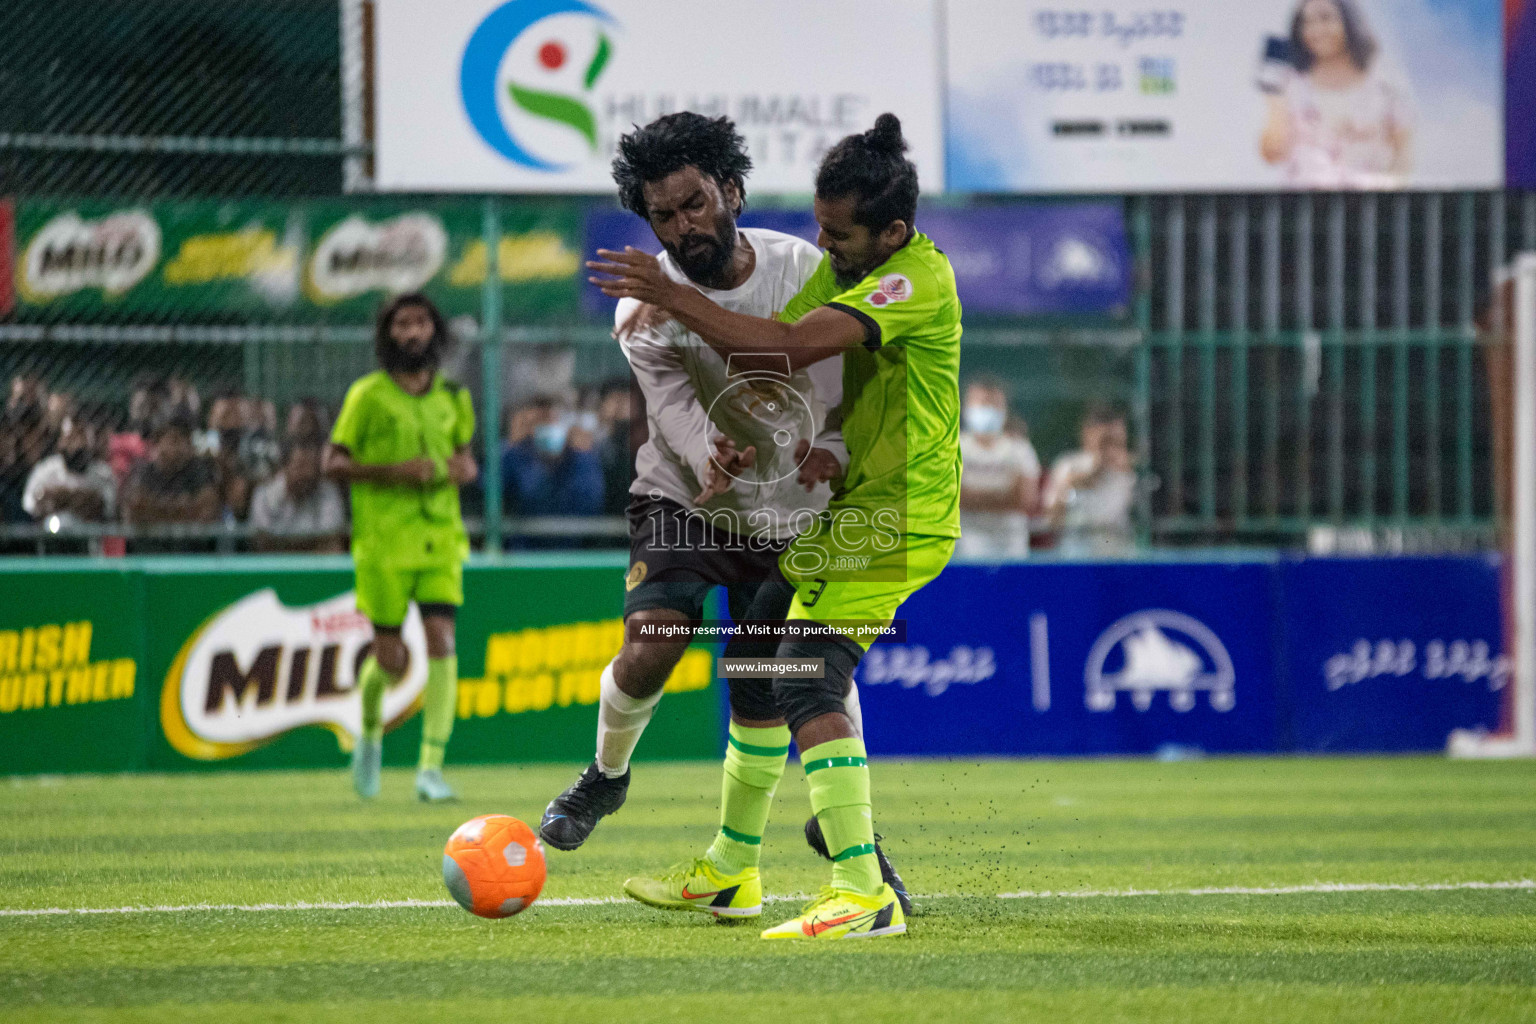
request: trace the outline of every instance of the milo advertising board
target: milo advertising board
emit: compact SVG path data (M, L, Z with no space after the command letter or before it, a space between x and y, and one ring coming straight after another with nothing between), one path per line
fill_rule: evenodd
M272 203L257 201L187 201L152 203L66 202L21 198L14 201L14 261L0 258L7 286L0 290L0 311L12 291L21 316L55 314L149 313L194 316L252 315L297 322L336 319L368 321L382 295L426 290L449 315L479 314L488 263L481 206L475 202L390 199ZM500 209L499 270L507 315L526 321L565 320L577 314L581 227L579 208L567 201L505 202ZM0 213L0 234L9 237L10 206Z
M361 727L355 677L372 638L369 624L356 610L346 560L321 558L199 563L166 560L118 570L0 572L0 773L93 770L343 766ZM587 760L591 754L599 675L622 641L620 565L539 567L469 566L458 634L460 685L450 761ZM713 680L713 651L698 647L687 652L669 682L667 696L639 754L653 759L717 756L721 711ZM422 624L414 611L403 632L411 657L407 674L385 698L387 764L415 762L426 656Z

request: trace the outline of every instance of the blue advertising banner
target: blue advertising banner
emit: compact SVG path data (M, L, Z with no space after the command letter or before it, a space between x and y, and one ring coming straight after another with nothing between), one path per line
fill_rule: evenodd
M1133 268L1122 202L1121 201L1057 202L920 209L918 224L951 259L962 304L968 315L1029 316L1123 316L1131 301ZM631 246L651 253L661 249L647 224L634 215L621 211L589 214L587 222L587 252ZM740 219L740 226L773 229L815 242L818 230L811 213L785 210L747 210ZM614 303L588 284L582 297L585 312L603 318L611 316Z
M1506 0L1505 14L1506 104L1506 171L1508 188L1536 189L1536 0Z
M1171 746L1217 752L1442 750L1453 728L1496 728L1511 666L1504 649L1497 559L1449 558L1213 562L1027 563L1002 566L953 565L902 607L906 640L874 645L857 672L868 747L874 754L950 756L1144 754Z
M1280 569L1283 600L1279 631L1285 636L1287 669L1281 685L1289 685L1295 748L1308 751L1442 750L1452 728L1496 727L1512 665L1504 650L1498 561L1478 558L1399 558L1395 559L1318 559L1285 563Z
M1271 640L1271 566L1264 562L1228 564L1020 564L997 567L954 565L905 604L900 614L907 622L906 644L876 644L857 672L869 750L880 755L968 754L991 755L1135 754L1173 743L1224 752L1275 750L1280 739Z

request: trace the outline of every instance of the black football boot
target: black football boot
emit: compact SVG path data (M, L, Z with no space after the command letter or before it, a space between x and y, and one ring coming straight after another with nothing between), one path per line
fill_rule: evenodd
M876 833L875 851L883 882L890 885L896 894L904 915L908 916L912 915L912 902L904 882L898 874L880 844L882 837ZM811 849L823 858L831 861L832 857L827 847L818 819L813 815L805 823L804 831L806 840Z
M544 842L562 851L572 851L581 846L590 835L601 818L617 811L625 801L630 778L628 769L622 777L611 779L605 776L594 761L582 773L575 783L551 802L544 813L539 831Z

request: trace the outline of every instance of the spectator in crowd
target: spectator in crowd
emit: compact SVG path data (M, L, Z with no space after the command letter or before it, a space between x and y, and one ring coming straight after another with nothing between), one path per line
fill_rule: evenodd
M36 410L40 413L44 410L47 400L47 392L40 378L31 373L18 373L12 378L5 407L6 413L15 413L25 410Z
M603 510L603 471L593 431L578 424L570 411L550 397L540 397L507 415L502 460L504 508L521 515L598 515Z
M284 426L283 439L285 444L308 440L318 440L322 442L329 437L329 419L325 407L318 399L304 396L290 405Z
M957 548L961 556L983 558L1023 558L1029 551L1029 516L1036 511L1041 473L1040 461L1030 441L1005 432L1009 419L1006 394L1000 382L989 379L976 379L966 389L960 445L962 457L961 503L961 535Z
M22 437L23 431L20 415L4 408L0 413L0 525L5 525L24 522L26 518L22 503L25 482L29 469L22 465Z
M284 551L322 553L344 552L345 504L338 484L322 476L323 437L301 438L286 443L285 456L280 471L255 490L251 506L250 525L256 532L253 546L260 551Z
M44 421L52 437L56 442L66 420L75 417L78 411L78 406L73 396L65 392L56 391L48 394L45 401Z
M1137 491L1137 477L1129 450L1125 413L1098 402L1088 408L1080 427L1081 449L1060 456L1053 465L1044 494L1045 513L1061 526L1062 550L1069 553L1117 553L1132 547L1132 513Z
M276 405L272 400L252 397L244 401L245 427L239 450L239 457L242 467L253 482L264 482L276 473L284 461L284 451L278 439Z
M65 530L88 523L101 523L114 519L117 496L117 486L110 467L99 455L97 432L92 424L78 417L63 421L54 453L38 463L27 478L22 501L25 512L34 520L45 521L57 516L59 528Z
M31 522L22 504L26 481L35 466L50 454L54 445L54 438L48 429L46 421L46 392L32 389L29 384L20 387L14 382L4 410L0 415L0 522L18 524Z
M201 419L202 401L197 388L189 379L178 374L172 374L165 379L167 414L178 410L184 413L192 423L196 423Z
M125 485L121 504L126 522L137 525L188 523L215 524L219 519L221 506L217 470L209 460L198 456L193 445L194 422L183 409L173 409L152 430L149 456L134 467Z
M241 447L247 428L247 416L245 399L236 392L228 391L216 395L209 405L207 428L193 440L197 453L210 459L217 472L217 484L224 516L243 521L249 508L252 487L255 482L241 459Z
M598 425L598 451L604 479L604 513L611 515L624 515L631 500L629 489L635 474L635 454L639 447L631 435L633 424L633 405L630 380L620 377L609 380L600 388L597 407Z
M151 377L140 377L134 383L129 403L127 424L123 430L112 434L108 440L108 459L120 490L135 464L147 456L148 448L147 438L153 425L163 416L169 405L169 395L162 380Z

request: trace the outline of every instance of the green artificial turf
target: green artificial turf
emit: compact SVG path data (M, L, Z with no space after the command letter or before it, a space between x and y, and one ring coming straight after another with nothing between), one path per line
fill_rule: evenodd
M575 854L552 853L545 902L513 920L481 921L454 907L171 910L128 914L0 915L0 1021L164 1021L651 1020L980 1021L1536 1021L1536 890L1525 888L1182 895L1178 890L1341 883L1409 886L1536 879L1536 765L1413 759L1191 761L875 762L876 822L914 892L924 895L905 938L823 944L763 943L755 928L625 904L555 906L557 898L614 897L626 875L657 870L704 849L714 831L719 765L639 763L627 806ZM0 780L0 909L442 900L441 843L461 820L495 810L536 822L544 804L575 776L575 766L451 768L464 802L431 808L412 801L409 773L386 771L384 796L362 806L342 773L286 772ZM790 765L764 845L768 894L812 893L828 876L798 834L808 808L797 766ZM1156 890L1156 894L999 898L999 893L1125 891ZM770 902L762 924L790 916L795 903Z

